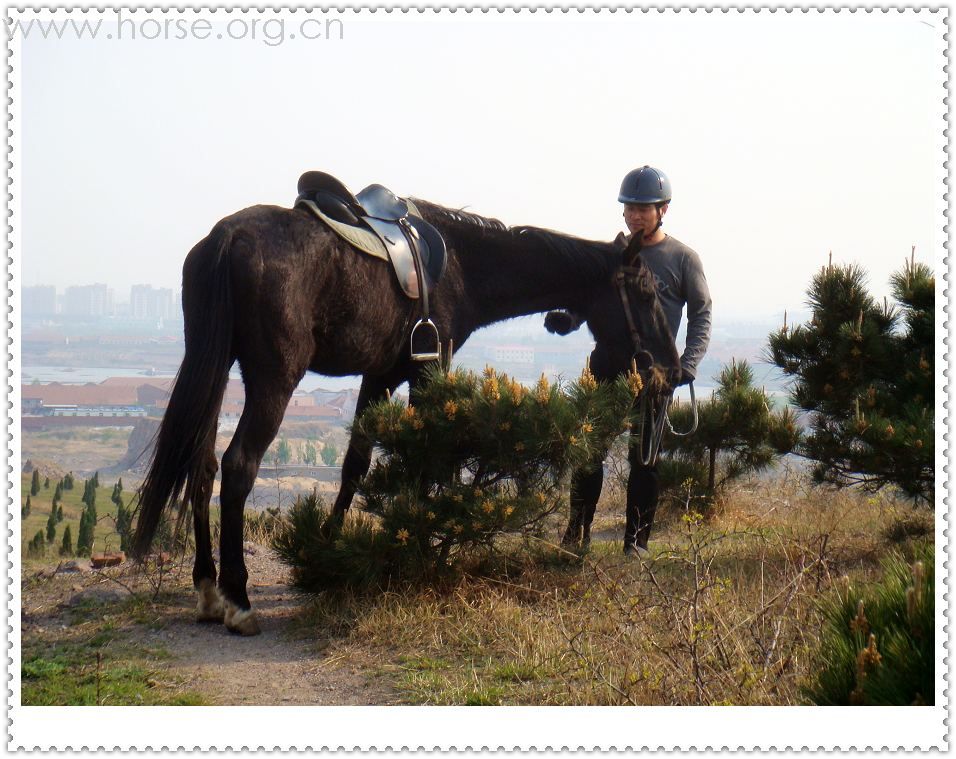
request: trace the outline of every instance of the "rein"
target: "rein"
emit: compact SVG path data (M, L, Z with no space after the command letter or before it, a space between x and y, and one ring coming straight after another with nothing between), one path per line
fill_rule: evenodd
M658 399L649 400L645 394L641 404L641 430L639 439L641 462L643 466L652 466L658 461L665 423L670 433L682 438L694 433L698 426L698 412L693 382L689 384L693 414L693 424L688 432L678 432L674 430L668 415L669 399L659 398L664 404L664 409L657 409L656 404ZM626 281L628 276L638 276L641 270L636 267L624 265L614 276L622 304L635 355L641 350L640 336L630 306L630 301L627 291ZM650 435L645 454L645 420L649 421Z
M640 337L630 308L629 297L627 293L626 280L628 275L637 276L640 271L638 268L625 265L614 275L614 279L618 286L619 295L623 306L635 356L641 348Z

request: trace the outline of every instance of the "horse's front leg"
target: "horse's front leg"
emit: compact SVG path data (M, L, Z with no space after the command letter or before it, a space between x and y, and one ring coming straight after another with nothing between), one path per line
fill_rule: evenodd
M342 465L340 490L336 499L329 521L332 526L339 526L343 523L345 513L351 505L359 480L367 474L371 464L372 448L368 441L353 432ZM402 381L392 378L364 375L355 408L355 419L358 419L365 409L374 402L384 399L388 393L393 392Z

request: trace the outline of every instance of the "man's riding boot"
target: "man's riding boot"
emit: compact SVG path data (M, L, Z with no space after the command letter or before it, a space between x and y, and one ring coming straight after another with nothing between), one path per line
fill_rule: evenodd
M603 464L599 463L597 468L591 470L583 469L576 471L572 477L570 500L570 516L568 526L562 544L578 547L585 541L590 543L590 528L603 484Z
M628 481L625 534L624 539L625 553L630 547L646 550L659 496L659 476L655 467L636 466L632 463Z

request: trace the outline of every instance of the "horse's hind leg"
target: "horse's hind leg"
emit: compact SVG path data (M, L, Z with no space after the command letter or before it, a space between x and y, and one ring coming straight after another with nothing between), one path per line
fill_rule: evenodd
M198 590L197 622L224 622L224 606L216 585L216 569L212 554L209 518L209 507L214 479L218 468L215 453L215 440L214 435L203 453L204 459L203 476L193 493L192 502L196 548L193 576L194 586Z
M263 456L278 432L287 404L297 382L273 378L266 382L258 381L250 382L247 377L245 404L236 432L222 459L220 562L219 588L225 607L224 621L228 630L244 635L255 635L261 631L251 607L246 588L248 576L243 557L243 512L245 501L253 486Z

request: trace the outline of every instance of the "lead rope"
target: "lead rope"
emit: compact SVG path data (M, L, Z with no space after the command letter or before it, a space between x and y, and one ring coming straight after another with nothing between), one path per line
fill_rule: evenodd
M641 421L641 431L639 440L641 461L643 466L648 467L656 464L659 457L664 425L667 418L667 408L662 409L659 417L654 410L654 401L648 401L646 395L642 402ZM644 444L645 436L645 422L651 428L649 442L646 453ZM661 401L666 403L666 397L658 396Z
M691 428L686 432L677 432L673 427L668 416L665 412L666 424L670 433L678 437L685 437L691 435L697 430L698 424L698 408L695 395L694 384L692 380L689 384L690 394L690 400L692 408L693 420Z

